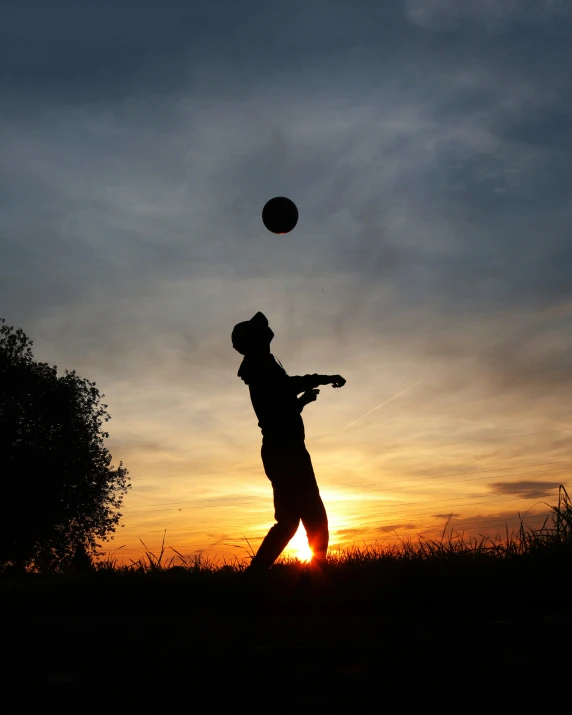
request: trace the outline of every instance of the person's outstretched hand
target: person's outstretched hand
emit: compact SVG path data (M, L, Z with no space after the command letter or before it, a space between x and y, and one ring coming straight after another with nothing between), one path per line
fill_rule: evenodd
M303 404L305 405L316 400L319 393L319 389L312 389L303 393L302 397L300 398Z
M331 377L332 387L336 388L343 387L346 383L346 381L342 376L338 375L334 375L332 376Z

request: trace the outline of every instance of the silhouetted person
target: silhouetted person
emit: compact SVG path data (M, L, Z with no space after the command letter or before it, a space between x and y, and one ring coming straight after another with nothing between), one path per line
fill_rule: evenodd
M265 316L259 312L251 320L237 324L232 331L232 345L244 358L237 375L248 385L252 402L263 436L261 455L265 471L273 487L276 524L269 531L249 567L251 571L264 571L270 568L296 532L301 520L306 530L310 547L313 553L313 565L325 564L329 536L327 516L319 491L309 454L305 445L305 432L301 413L305 405L316 400L319 385L343 386L346 380L339 375L327 376L321 375L289 376L270 352L270 344L274 336Z

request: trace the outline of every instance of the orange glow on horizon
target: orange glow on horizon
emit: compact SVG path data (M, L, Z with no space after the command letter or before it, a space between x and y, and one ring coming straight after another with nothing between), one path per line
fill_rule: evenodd
M491 441L450 443L446 436L435 440L442 448L403 448L398 444L384 452L381 444L367 452L365 446L338 443L328 447L320 441L308 442L329 522L330 552L400 545L403 540L417 542L419 537L441 539L444 528L469 535L496 534L519 527L518 512L526 513L526 523L539 528L548 513L548 507L518 490L522 480L539 478L538 487L543 486L544 470L548 469L546 502L554 502L557 496L553 481L564 479L570 462L564 460L566 445L548 440L547 433L539 433L537 439L531 439L529 426L521 429L528 443L517 451L506 442ZM102 544L102 551L126 565L146 556L141 539L153 554L159 555L165 537L164 561L179 560L174 549L192 564L194 559L244 561L257 550L274 521L273 492L255 450L259 450L256 434L253 447L235 458L195 464L186 461L176 452L171 460L155 452L122 451L137 479L136 488L127 498L121 523L112 542ZM313 559L302 524L283 553L306 564ZM501 478L515 488L496 487ZM352 438L353 432L348 429L344 440ZM160 466L163 479L156 477Z
M285 555L296 558L301 562L306 563L312 561L313 553L308 543L306 532L301 523L296 533L289 543L284 552Z

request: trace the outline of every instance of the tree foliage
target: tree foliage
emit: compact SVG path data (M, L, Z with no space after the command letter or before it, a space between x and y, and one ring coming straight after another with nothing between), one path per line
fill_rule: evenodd
M74 370L58 377L57 367L35 361L31 348L33 344L21 329L16 330L0 318L0 462L2 513L0 520L0 565L11 563L32 567L39 570L60 568L69 561L79 543L94 553L98 540L107 540L114 531L122 515L118 511L129 485L126 470L121 462L115 469L111 464L112 458L103 441L109 436L102 427L110 418L95 383L79 377Z

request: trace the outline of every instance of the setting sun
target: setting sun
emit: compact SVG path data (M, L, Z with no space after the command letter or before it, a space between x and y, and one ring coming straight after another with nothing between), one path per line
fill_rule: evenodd
M313 553L308 544L307 535L305 529L301 523L296 533L289 543L285 551L286 555L296 558L302 562L308 562L312 560Z

